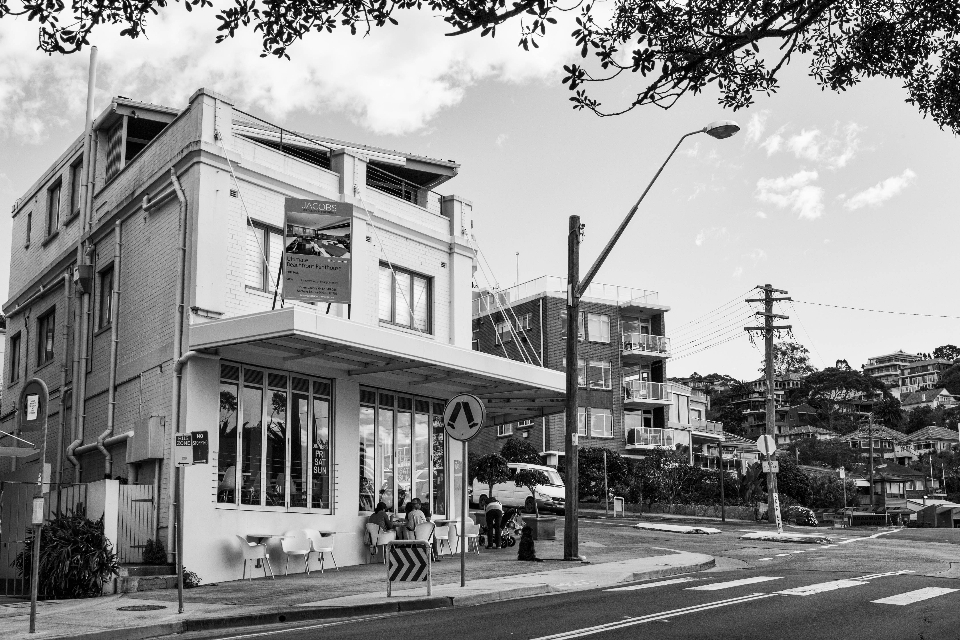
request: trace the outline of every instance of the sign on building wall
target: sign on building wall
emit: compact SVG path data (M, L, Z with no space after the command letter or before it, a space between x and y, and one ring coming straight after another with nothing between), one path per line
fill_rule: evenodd
M353 205L347 203L285 198L284 246L284 299L310 302L351 303L351 274Z

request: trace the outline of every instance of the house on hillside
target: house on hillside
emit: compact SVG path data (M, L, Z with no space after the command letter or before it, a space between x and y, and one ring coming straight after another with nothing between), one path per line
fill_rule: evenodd
M875 498L874 506L888 508L908 508L908 500L922 499L929 494L932 494L939 485L938 479L929 479L924 472L920 471L892 462L885 462L875 465L873 481ZM862 504L869 504L869 496L866 503L861 499Z
M723 440L721 444L722 456L724 469L731 473L736 472L745 473L749 466L760 461L760 455L755 441L734 434L723 430Z
M948 408L960 405L960 396L949 393L944 387L932 389L917 391L904 395L901 399L901 407L904 411L908 411L922 407L928 407L932 408L943 407Z
M918 457L907 442L906 435L883 425L874 424L872 427L868 425L862 425L854 431L839 438L840 442L846 442L863 457L870 457L870 441L873 440L874 456L900 464L907 464Z
M952 364L951 360L933 358L935 359L922 360L907 364L902 367L900 375L900 397L904 398L908 394L923 390L931 390L940 386L940 380L942 372L949 368Z
M936 453L942 451L949 451L958 446L958 442L960 442L960 434L956 431L935 425L931 425L923 428L907 436L906 441L915 452L920 455L927 453Z
M839 434L824 428L810 425L803 425L801 426L785 426L782 432L777 434L776 440L778 445L785 445L805 439L827 440L839 438Z
M899 396L900 378L903 367L923 359L920 355L911 354L898 350L897 352L868 358L868 362L862 366L863 373L879 379L895 396Z

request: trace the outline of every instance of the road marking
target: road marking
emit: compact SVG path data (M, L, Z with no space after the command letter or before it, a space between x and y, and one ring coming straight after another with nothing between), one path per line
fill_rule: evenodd
M856 578L852 580L866 581L882 577L894 576L907 574L915 572L912 570L898 570L900 571L884 572L885 573L870 574Z
M776 592L781 595L788 595L807 596L835 590L868 584L867 582L854 580L843 579L798 587Z
M534 640L566 640L624 628L643 623L657 621L688 614L772 597L777 594L756 593L736 598L672 610L595 626L558 633L533 639Z
M800 550L792 552L794 554L799 554L807 552L803 550Z
M684 583L696 580L698 578L689 577L684 578L679 578L650 583L645 583L622 587L607 589L604 591L623 591L644 589L675 584Z
M691 590L712 591L725 589L774 580L782 579L782 577L777 577L758 576L754 577L737 580L694 587L687 588L686 590Z
M757 560L762 561L770 561L774 559L772 557L768 557L766 558L760 558Z
M843 540L836 544L845 544L856 541L861 540L875 539L881 536L897 532L895 531L882 531L875 534L868 536L860 537L856 537Z
M934 587L927 587L893 596L872 601L873 603L880 604L898 605L902 606L929 599L950 593L958 591L957 589Z
M776 554L776 557L781 557L791 555L790 553L783 553L779 554Z

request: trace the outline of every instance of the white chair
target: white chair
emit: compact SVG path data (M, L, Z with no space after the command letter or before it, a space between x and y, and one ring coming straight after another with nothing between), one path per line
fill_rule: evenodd
M243 559L243 569L241 579L245 576L246 565L248 560L263 560L264 577L266 577L267 567L270 567L270 575L275 579L267 552L266 544L255 543L248 541L244 536L236 535L240 542ZM253 567L251 567L251 574L249 579L252 580Z
M304 532L311 541L312 545L312 552L317 552L320 562L320 569L322 574L324 571L324 557L326 553L330 554L337 572L339 568L336 562L334 553L335 539L335 534L330 534L325 536L320 534L318 530L305 530ZM309 561L308 563L308 575L309 573Z
M457 545L453 553L459 552L462 539L466 537L466 550L471 553L471 541L473 544L473 550L478 554L480 553L479 536L480 531L478 525L468 519L464 534L460 534L460 523L450 523L450 536L455 538Z
M423 541L427 542L430 546L431 557L436 557L435 542L434 536L436 527L435 523L428 521L416 526L413 532L408 532L411 534L409 539Z
M370 548L371 555L371 559L377 554L378 550L384 547L390 542L396 540L396 533L392 531L384 531L377 523L367 523L366 526L367 541ZM383 561L386 562L386 554L384 550Z
M433 537L437 544L437 550L438 554L442 553L442 548L445 542L449 553L452 553L452 548L450 544L450 530L449 526L441 526L434 529Z
M306 537L304 531L287 531L281 539L281 546L285 556L284 575L288 573L289 560L291 556L302 556L304 559L304 572L306 572L310 554L312 550L312 543L310 538Z

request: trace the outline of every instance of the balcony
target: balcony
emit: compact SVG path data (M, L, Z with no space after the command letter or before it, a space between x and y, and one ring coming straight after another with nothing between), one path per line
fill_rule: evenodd
M665 448L672 449L674 446L674 439L672 430L656 428L641 427L639 428L630 428L626 429L626 449L644 449Z
M651 408L670 405L671 401L667 392L666 387L663 383L648 382L637 380L628 380L623 383L623 403L624 409Z
M553 276L542 276L509 288L500 289L495 292L485 292L474 299L473 314L475 318L499 309L499 306L507 307L522 301L546 295L558 298L567 299L567 278ZM648 290L597 283L592 283L584 293L583 297L615 305L646 308L665 309L659 305L658 292Z
M722 423L708 420L691 420L691 427L694 432L704 433L713 435L722 436L723 428Z
M622 336L623 340L622 357L624 363L631 364L651 361L669 357L670 341L667 337L635 332L624 332Z

